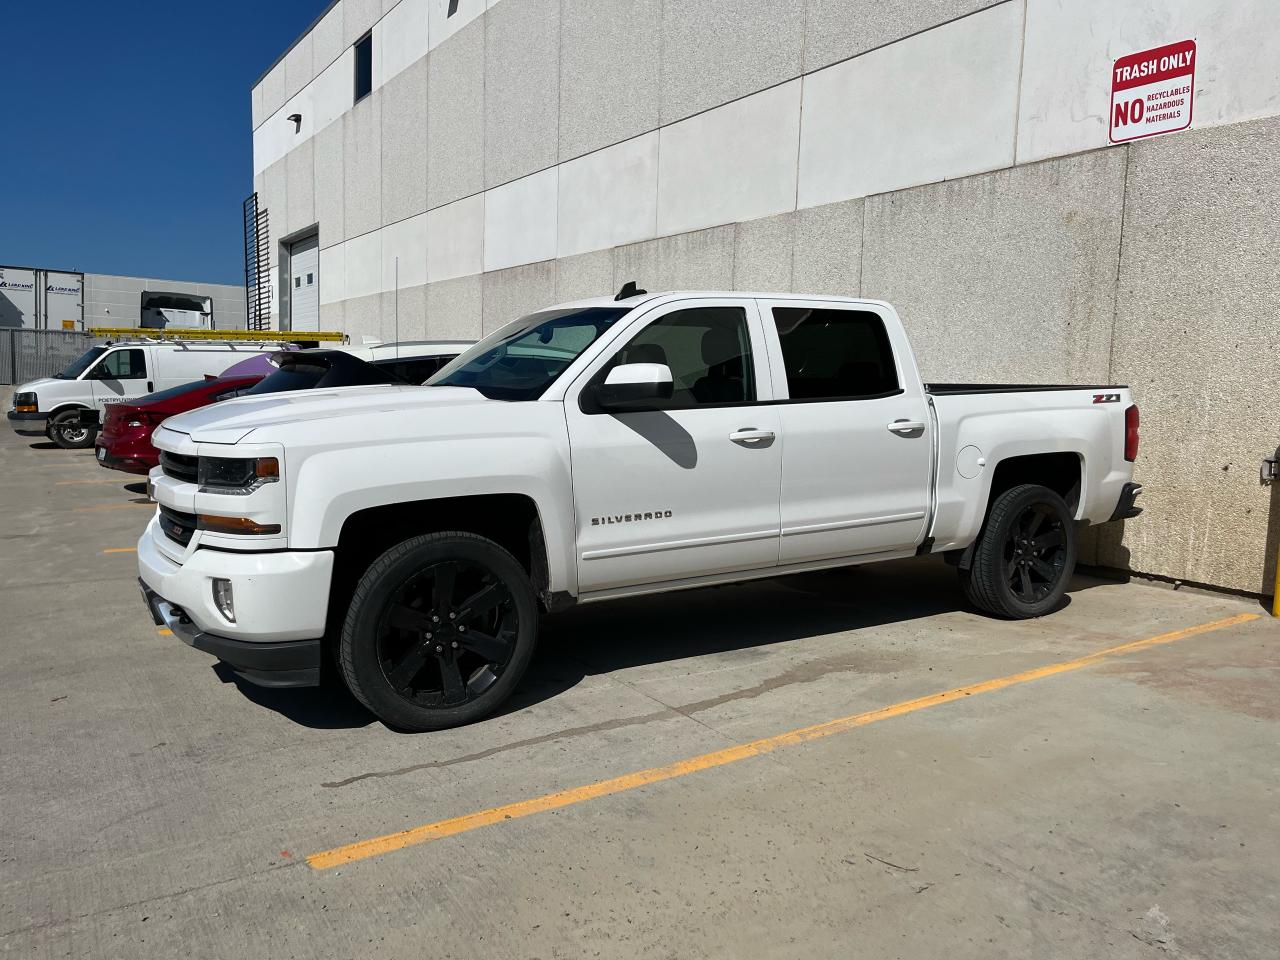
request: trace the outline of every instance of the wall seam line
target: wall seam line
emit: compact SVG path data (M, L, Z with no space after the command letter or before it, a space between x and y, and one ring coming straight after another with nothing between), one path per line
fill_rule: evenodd
M1117 249L1116 276L1113 288L1113 311L1109 343L1107 376L1108 382L1114 382L1115 377L1114 353L1120 301L1123 260L1123 250L1128 198L1128 188L1131 159L1131 145L1125 144L1124 172L1121 199L1119 235Z

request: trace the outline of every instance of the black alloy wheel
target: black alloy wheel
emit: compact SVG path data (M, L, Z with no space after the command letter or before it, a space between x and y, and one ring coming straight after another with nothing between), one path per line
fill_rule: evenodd
M338 663L347 686L358 699L390 727L418 732L467 724L488 715L511 694L529 664L536 642L540 608L527 572L511 554L493 541L464 531L415 536L389 549L372 563L356 585L338 643Z
M1067 553L1063 520L1049 504L1042 502L1033 502L1023 509L1010 526L1004 551L1006 579L1010 589L1024 604L1035 604L1050 594L1061 579Z
M966 595L975 606L994 614L1015 619L1038 617L1054 610L1061 602L1076 564L1076 526L1070 509L1059 493L1038 484L1021 484L1000 493L993 502L973 550L969 568L960 572Z
M484 567L465 560L443 560L426 567L401 585L383 611L378 624L378 654L385 678L400 696L426 707L457 707L471 702L495 684L512 659L520 620L509 588Z

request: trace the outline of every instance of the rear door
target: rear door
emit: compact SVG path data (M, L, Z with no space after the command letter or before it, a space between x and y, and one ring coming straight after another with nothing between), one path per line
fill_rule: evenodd
M914 549L923 539L929 502L933 439L925 396L913 366L901 362L908 348L898 323L889 324L878 305L830 301L760 301L764 326L771 341L775 394L785 442L781 499L781 563L806 562Z
M564 404L572 451L571 463L577 534L579 590L584 593L775 566L778 552L778 505L782 448L777 408L767 403L772 393L757 307L751 299L689 299L661 305L628 326L615 349L607 351L580 376L568 393ZM658 410L626 413L587 412L580 403L581 391L614 365L629 362L666 363L673 373L674 396Z
M107 351L84 378L92 382L94 404L101 409L112 403L138 399L152 392L153 387L148 369L148 349L140 347L122 347Z

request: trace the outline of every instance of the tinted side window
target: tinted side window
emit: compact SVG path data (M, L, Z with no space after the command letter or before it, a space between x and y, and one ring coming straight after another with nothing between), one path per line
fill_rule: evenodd
M139 349L116 350L108 354L95 370L93 375L99 379L138 379L145 378L146 372L145 360L143 351Z
M899 386L892 349L882 321L876 314L868 311L795 307L776 307L772 310L780 339L790 396L794 399L834 399L876 396L897 391Z
M371 34L356 42L354 49L354 102L358 102L372 92L372 61L373 55Z
M428 357L420 358L374 361L374 365L387 372L399 379L411 384L420 385L442 367L451 357Z
M679 409L711 404L745 403L756 400L753 363L745 309L741 307L701 307L671 313L649 325L617 354L612 365L627 363L664 363L671 369L674 383L672 400L662 406L667 409Z

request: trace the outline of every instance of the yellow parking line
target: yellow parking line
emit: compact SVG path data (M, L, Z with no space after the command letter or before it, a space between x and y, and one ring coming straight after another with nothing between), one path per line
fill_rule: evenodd
M156 633L162 636L173 636L172 631L168 628L157 628Z
M124 503L103 504L93 506L73 508L73 512L94 512L108 510L135 508L143 508L154 510L156 505L152 502L142 503L126 502Z
M117 554L136 553L138 548L134 547L127 547L125 548L111 548L105 549L101 552L105 555Z
M73 480L63 480L55 481L55 485L60 486L65 485L108 484L125 485L123 484L134 482L138 483L145 482L145 478L134 480L129 480L122 478L99 478L97 479Z
M1242 614L1105 649L1079 658L948 690L700 755L677 762L432 823L311 854L306 859L311 868L323 870L502 822L556 809L721 766L935 706L1086 667L1115 656L1259 619L1259 614Z

